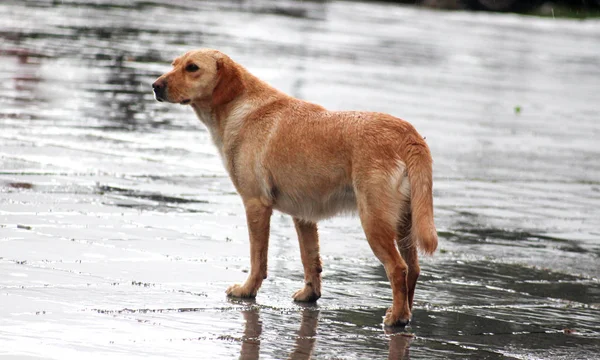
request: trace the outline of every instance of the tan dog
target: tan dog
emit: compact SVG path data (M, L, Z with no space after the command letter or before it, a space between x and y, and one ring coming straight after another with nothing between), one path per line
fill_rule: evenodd
M385 326L406 325L410 319L414 292L419 272L417 246L426 253L433 253L437 246L437 234L434 226L432 196L432 159L426 142L409 123L386 114L369 112L334 112L317 105L291 97L275 89L251 74L224 54L216 50L202 49L189 52L174 60L172 70L158 78L153 85L156 100L192 106L198 117L207 127L245 207L250 240L251 268L247 282L229 287L226 292L231 297L254 297L267 275L267 254L271 213L275 209L292 216L297 230L305 276L305 286L293 295L295 301L316 301L321 295L321 263L316 221L341 213L357 211L369 244L377 258L382 262L392 287L393 303L384 320Z

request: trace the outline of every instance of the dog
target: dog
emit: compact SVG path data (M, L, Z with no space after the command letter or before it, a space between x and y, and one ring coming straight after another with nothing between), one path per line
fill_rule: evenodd
M384 113L349 111L328 111L324 107L292 97L268 85L223 53L212 49L201 49L188 52L172 61L173 69L159 77L152 85L156 100L191 106L199 119L208 129L230 177L244 204L249 234L251 265L249 276L243 284L234 284L225 291L229 297L254 298L267 274L267 253L272 211L276 210L292 216L299 240L305 283L292 297L296 302L313 302L320 298L322 265L319 249L317 221L342 213L358 213L367 240L373 252L383 265L391 285L393 301L384 318L385 326L405 326L410 320L415 288L420 271L417 249L429 254L435 252L438 240L433 218L432 159L428 145L410 123Z

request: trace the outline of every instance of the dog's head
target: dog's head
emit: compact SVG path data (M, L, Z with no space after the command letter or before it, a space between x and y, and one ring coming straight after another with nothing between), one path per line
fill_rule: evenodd
M188 52L172 61L173 70L159 77L152 85L156 100L187 105L198 101L215 106L232 101L243 89L239 66L224 54L216 50L208 49L201 49Z

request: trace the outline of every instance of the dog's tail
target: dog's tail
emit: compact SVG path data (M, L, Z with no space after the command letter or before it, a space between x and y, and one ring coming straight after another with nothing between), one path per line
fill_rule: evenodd
M413 138L411 142L405 146L405 161L407 166L410 188L411 233L412 241L424 252L430 254L436 250L438 242L437 232L434 224L433 207L432 178L432 158L428 146L424 141L417 133L415 138Z

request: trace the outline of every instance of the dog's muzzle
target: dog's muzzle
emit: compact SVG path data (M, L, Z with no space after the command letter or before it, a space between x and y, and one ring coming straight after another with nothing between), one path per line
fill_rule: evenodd
M166 91L167 85L166 87L166 82L161 80L156 80L152 85L156 101L162 102L166 100Z

